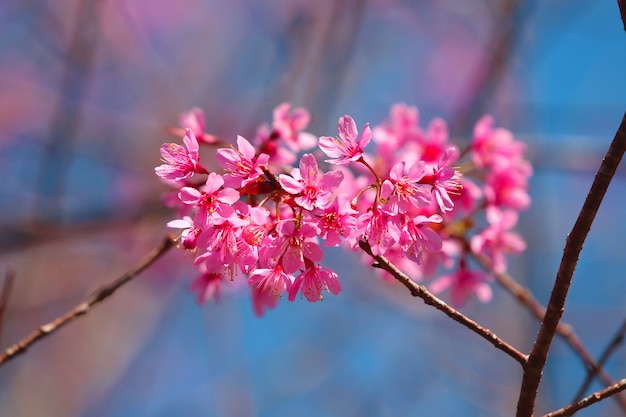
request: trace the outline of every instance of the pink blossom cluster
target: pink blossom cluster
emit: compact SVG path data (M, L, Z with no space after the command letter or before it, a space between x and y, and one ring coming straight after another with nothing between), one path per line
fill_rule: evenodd
M180 246L192 253L199 273L192 286L200 302L218 298L226 285L244 281L250 289L255 312L261 316L265 309L274 307L284 293L293 302L298 294L312 302L323 299L323 291L339 294L341 285L336 272L322 264L325 252L320 246L333 247L342 246L358 252L360 243L368 243L373 254L386 257L418 281L440 274L430 285L435 293L448 289L453 303L461 304L473 293L483 302L491 299L490 273L470 268L470 255L484 257L490 261L496 274L507 269L506 255L523 251L526 243L514 231L519 211L529 207L528 181L533 169L524 157L525 147L506 130L494 128L492 118L484 117L476 125L472 142L463 153L449 141L446 122L436 118L424 129L420 127L418 109L401 104L393 105L389 120L372 128L367 123L359 131L353 118L347 115L339 118L337 135L317 137L304 131L310 122L309 111L283 103L274 110L273 123L260 126L252 143L242 136L237 137L236 146L217 148L216 157L220 172L210 172L200 164L199 145L216 146L223 142L205 132L202 113L196 108L181 117L184 145L164 144L161 149L163 164L155 169L156 174L176 189L166 200L178 211L179 218L168 223L169 227L180 229Z

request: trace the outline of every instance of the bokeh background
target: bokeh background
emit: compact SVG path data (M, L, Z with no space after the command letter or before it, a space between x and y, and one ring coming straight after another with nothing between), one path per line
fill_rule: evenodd
M171 215L160 203L163 187L153 173L161 143L173 140L166 127L176 125L179 114L197 105L206 111L207 130L224 138L252 137L257 125L270 120L272 107L283 101L309 108L314 117L309 130L319 135L334 135L337 117L350 113L359 123L382 121L395 101L418 105L423 125L433 117L445 117L456 137L465 139L477 117L487 112L527 142L536 171L531 184L532 208L522 215L520 231L528 242L528 252L514 261L511 273L546 303L564 243L603 154L622 118L626 94L626 38L615 1L557 0L549 1L271 0L267 1L155 0L2 0L0 8L0 276L11 266L17 275L3 321L1 344L3 348L80 302L91 291L129 269L161 240ZM380 283L352 255L330 251L327 258L340 275L345 290L321 303L285 302L261 319L255 317L247 294L228 294L220 303L198 306L188 288L194 274L188 256L173 251L105 303L0 369L0 416L502 416L514 413L521 377L519 365L469 331L411 298L405 289ZM619 170L581 255L565 314L587 346L597 357L626 317L625 190L624 170ZM538 324L513 297L496 286L491 304L469 303L462 310L525 352L529 350ZM586 374L581 362L561 340L555 341L541 387L538 414L569 404ZM626 348L615 352L605 368L617 379L626 375ZM580 412L579 416L613 416L621 413L613 400Z

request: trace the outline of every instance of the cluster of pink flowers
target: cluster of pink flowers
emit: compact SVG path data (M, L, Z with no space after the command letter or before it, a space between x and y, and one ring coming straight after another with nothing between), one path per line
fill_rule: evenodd
M525 147L506 130L493 128L493 120L486 116L477 123L471 145L462 153L449 140L444 120L434 119L425 130L420 127L417 108L399 104L393 105L389 120L373 128L365 123L360 133L354 120L348 115L339 119L337 136L316 137L304 131L311 120L308 111L283 103L274 110L272 125L260 125L252 143L239 135L235 145L217 149L216 160L223 170L211 173L200 164L199 145L216 146L223 142L205 132L202 113L196 108L181 117L184 146L165 143L161 149L163 164L155 169L156 174L177 189L166 200L178 210L179 218L167 224L180 230L180 246L192 252L199 273L192 286L200 302L219 297L224 286L237 282L248 282L256 314L262 315L265 308L273 308L285 292L291 302L299 293L311 303L322 299L324 290L336 295L342 289L337 274L322 263L324 252L320 246L342 246L358 251L360 242L367 242L375 255L385 256L419 282L441 273L430 285L435 293L449 288L453 303L461 305L472 293L485 302L491 298L488 273L470 269L470 253L489 259L496 274L507 269L506 255L524 250L524 241L513 230L520 210L527 208L530 201L527 190L532 168L524 157ZM371 154L364 150L373 141ZM301 154L297 167L293 166Z

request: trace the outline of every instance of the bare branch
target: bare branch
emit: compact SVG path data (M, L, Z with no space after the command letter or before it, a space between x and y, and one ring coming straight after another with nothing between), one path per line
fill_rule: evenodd
M626 112L620 126L595 177L589 193L570 234L567 238L561 263L558 271L545 316L538 333L536 340L525 367L517 410L517 417L531 417L534 409L538 388L551 344L564 309L565 302L574 271L584 242L605 194L626 149Z
M120 288L137 276L174 246L175 242L171 237L166 237L157 248L156 248L137 265L132 269L110 283L100 288L78 305L61 316L50 322L39 327L26 337L20 341L6 349L0 356L0 365L23 353L33 344L39 340L55 332L65 325L82 316L88 313L93 306L105 300Z
M479 335L490 343L496 348L504 352L523 366L525 366L527 359L525 355L509 344L501 339L490 330L481 326L461 313L457 310L451 307L428 291L425 287L416 283L383 256L374 255L368 242L362 240L359 243L360 248L373 258L377 263L375 266L388 272L401 283L408 288L412 296L421 298L426 304L432 306L457 322Z
M626 320L624 320L620 328L610 341L598 360L598 366L594 369L588 369L588 374L575 397L574 401L578 401L582 399L585 393L589 387L595 375L600 371L611 355L623 342L626 334ZM616 398L621 396L617 395Z
M0 295L0 342L2 338L3 325L4 321L7 307L11 292L13 287L16 274L15 270L12 268L8 268L6 273L2 291Z
M499 283L508 291L523 305L527 307L537 320L542 321L544 317L546 309L533 295L528 289L520 284L512 277L505 273L498 273L494 272L490 261L485 257L472 251L467 240L462 240L468 251L474 258L481 265L494 276ZM615 384L616 382L603 368L603 362L596 363L592 355L583 344L574 330L573 326L565 322L559 322L556 331L582 360L588 371L588 377L589 381L593 380L593 376L597 375L601 382L607 387ZM613 397L618 403L621 409L626 412L626 398L622 395L617 395ZM583 391L574 401L580 400L585 395Z
M596 392L585 398L577 402L545 415L542 417L553 417L570 416L572 415L581 409L601 401L626 389L626 379L622 379L613 385L600 391Z

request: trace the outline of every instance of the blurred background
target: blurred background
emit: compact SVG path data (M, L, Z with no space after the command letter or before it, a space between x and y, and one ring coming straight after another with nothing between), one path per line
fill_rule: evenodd
M309 109L314 117L309 132L333 136L339 115L351 114L359 125L382 122L395 101L419 106L423 126L433 117L445 117L455 137L466 138L477 118L488 112L527 143L536 171L531 183L532 208L521 215L520 231L529 244L526 254L514 260L511 273L545 304L561 257L563 245L602 158L623 116L626 93L626 39L615 0L492 1L326 0L213 1L115 0L2 0L0 12L0 278L10 266L17 275L4 316L0 344L4 348L77 304L96 288L128 270L161 241L172 214L161 206L162 185L154 174L161 143L174 140L166 128L177 124L179 114L195 105L205 110L207 131L234 141L238 133L251 139L258 124L271 121L271 109L284 100ZM255 317L247 294L227 294L220 303L198 306L188 287L195 274L188 256L174 250L105 303L0 368L0 416L502 416L514 413L521 377L519 365L464 328L412 298L404 288L381 284L353 255L329 250L328 261L338 273L345 290L321 303L285 302L261 319ZM625 185L623 168L610 188L582 254L564 315L597 358L626 316ZM496 284L491 304L469 303L461 310L527 353L539 327L527 310ZM581 362L561 340L555 340L540 390L538 415L570 403L586 374ZM620 416L616 401L609 400L577 414L581 416ZM626 376L626 349L612 355L605 368L617 379Z

